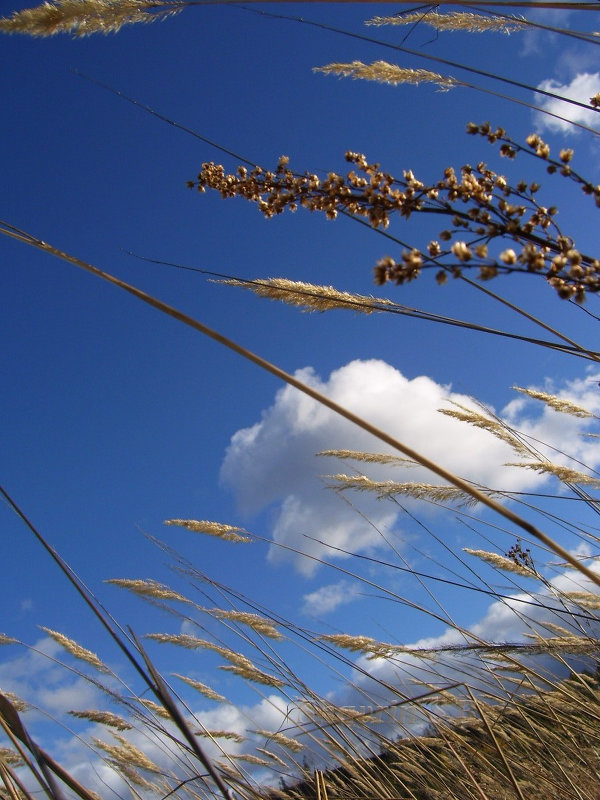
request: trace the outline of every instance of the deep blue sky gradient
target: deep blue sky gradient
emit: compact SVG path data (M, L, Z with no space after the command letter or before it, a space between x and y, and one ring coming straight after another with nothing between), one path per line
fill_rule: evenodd
M502 123L519 140L535 127L530 110L461 87L444 93L429 86L396 88L322 76L311 69L333 61L386 59L407 66L437 68L421 60L295 22L271 19L240 8L215 5L188 9L166 22L123 29L118 35L35 40L20 36L2 37L3 121L0 130L4 219L176 306L290 371L310 365L323 377L354 358L383 358L411 378L421 374L501 408L512 397L509 387L582 374L580 362L517 343L394 316L308 315L205 280L203 276L137 260L127 252L249 278L277 276L326 284L537 336L544 334L471 289L452 282L440 289L429 274L407 287L373 287L372 267L382 255L398 253L393 244L345 218L332 223L302 211L266 222L251 205L185 189L205 161L216 160L235 170L234 160L76 75L75 69L108 84L201 134L269 168L285 152L297 171L345 170L344 151L360 150L394 174L410 167L423 180L435 180L448 164L482 161L553 183L527 161L500 162L492 146L464 134L467 121ZM2 238L2 482L47 537L109 606L120 607L126 623L144 628L148 609L100 583L107 577L169 577L162 566L166 558L143 540L143 530L183 547L202 569L266 602L276 594L282 613L294 614L298 594L316 588L295 575L264 566L265 545L233 559L223 544L162 528L161 521L172 516L236 521L268 536L269 510L256 520L240 518L230 492L218 484L219 467L232 434L255 422L272 402L279 383L239 357L101 281L47 255ZM95 644L88 616L23 525L5 509L2 520L3 575L0 630L32 641L40 623ZM543 78L572 78L563 41L541 36L527 53L520 36L433 35L430 28L416 27L406 45L538 84ZM594 347L593 321L529 278L499 280L490 286ZM389 4L320 4L308 6L264 5L265 10L300 15L393 42L405 36L406 30L363 28L364 18L397 10ZM567 197L560 217L586 249L595 245L597 226L592 205L555 177L553 193ZM421 247L447 224L417 219L396 223L393 233ZM597 147L586 134L569 139L592 179L598 181ZM406 621L400 637L416 637L420 624ZM367 622L377 617L365 604L355 618ZM29 4L2 0L5 14ZM477 83L480 79L438 68Z

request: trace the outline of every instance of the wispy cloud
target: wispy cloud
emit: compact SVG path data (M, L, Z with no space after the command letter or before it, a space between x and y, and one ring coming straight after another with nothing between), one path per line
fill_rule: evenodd
M315 616L330 613L342 606L352 602L359 596L359 588L357 584L353 584L347 581L340 581L336 583L325 585L314 591L303 596L303 602L302 609L303 613Z

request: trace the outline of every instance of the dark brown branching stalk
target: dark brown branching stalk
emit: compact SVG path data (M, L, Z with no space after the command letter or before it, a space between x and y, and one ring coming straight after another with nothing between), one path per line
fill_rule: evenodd
M431 240L425 249L403 249L400 258L384 257L375 266L375 282L380 285L390 281L400 284L415 280L425 268L435 268L437 282L444 283L449 275L459 277L465 270L476 269L480 280L488 280L501 274L520 273L543 277L561 298L582 302L588 293L600 292L600 260L577 250L572 238L563 234L556 222L557 207L543 207L536 198L540 185L522 180L515 186L481 162L475 167L464 165L458 176L451 166L445 170L443 178L434 184L424 184L408 169L400 180L368 161L363 154L348 152L345 159L356 167L344 176L331 172L325 177L310 173L299 175L289 170L287 157L282 157L274 171L240 166L235 174L228 174L220 164L205 163L195 181L189 181L188 186L202 192L208 189L216 190L225 198L238 196L255 203L266 218L274 217L287 209L293 212L300 207L325 214L328 219L335 219L339 213L365 220L373 229L386 230L393 219L419 213L449 217L452 226L439 232L439 240ZM501 155L512 158L523 150L548 163L548 170L573 180L600 205L600 189L571 169L572 150L561 150L559 161L550 160L550 148L536 135L528 136L527 147L515 147L502 128L494 130L487 124L479 126L470 123L468 133L485 135L491 143L501 141ZM493 248L499 242L513 244L494 255Z

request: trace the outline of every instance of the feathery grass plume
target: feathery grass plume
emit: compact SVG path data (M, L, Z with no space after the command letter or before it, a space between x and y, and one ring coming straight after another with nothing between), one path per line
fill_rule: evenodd
M120 731L131 730L133 726L121 717L111 712L95 710L80 710L82 711L69 710L68 714L77 718L82 719L101 724L114 728Z
M14 707L18 712L22 712L27 711L30 707L29 703L28 703L16 694L10 691L4 690L0 688L0 694L7 698Z
M232 672L252 681L275 687L281 687L286 684L277 678L261 671L246 657L229 649L213 643L190 635L182 634L175 635L156 633L154 634L146 634L144 638L152 639L161 643L169 643L185 647L189 649L206 649L214 652L231 662L231 666L221 666L220 669Z
M388 454L374 453L369 453L358 451L340 449L340 450L331 449L317 452L315 456L320 456L335 457L340 459L360 461L368 463L377 463L395 466L417 466L416 462L407 458L393 456Z
M123 764L129 765L159 774L163 774L163 770L127 739L118 733L112 732L112 736L117 740L118 745L109 743L94 737L93 740L96 746L108 754L109 757L120 765Z
M159 704L151 700L143 698L138 698L138 702L150 711L160 717L166 719L171 719L171 716L168 710Z
M518 386L512 386L511 388L531 398L543 401L547 405L556 411L577 417L584 418L592 418L596 416L586 409L572 402L548 393Z
M73 640L58 632L40 625L41 629L68 652L76 658L85 662L96 668L99 672L109 673L110 669L103 663L95 653L81 646Z
M449 402L459 410L440 408L437 412L447 416L470 424L481 429L485 430L506 443L517 453L521 455L530 455L530 451L507 427L497 420L452 401Z
M561 594L561 597L574 602L581 606L591 609L600 609L600 595L591 592L577 591L567 592Z
M4 634L0 633L0 645L6 645L18 643L20 641Z
M205 729L201 729L193 732L197 736L215 739L220 738L233 741L237 743L242 743L247 740L245 736L233 731Z
M356 79L363 79L391 85L408 84L417 85L424 82L429 82L437 84L441 90L445 91L463 84L454 78L423 69L404 68L381 60L376 61L369 65L356 60L350 63L333 63L320 67L313 68L313 72L318 72Z
M10 748L4 747L0 747L0 761L11 766L21 766L24 762L21 756L15 751Z
M585 473L554 463L541 461L506 463L505 466L511 466L534 470L536 473L551 475L557 478L563 483L590 486L597 488L600 487L600 478L595 478Z
M224 696L219 694L210 687L203 683L177 673L172 673L173 676L179 679L197 691L204 696L216 702L225 702L228 700Z
M534 652L538 653L576 654L597 653L598 649L598 640L576 635L551 637L544 637L538 634L527 633L523 635L535 641L533 645L524 644L523 649L528 653Z
M272 768L272 764L268 761L252 754L231 754L227 757L237 761L241 761L257 766Z
M319 637L319 639L342 649L348 650L351 652L359 652L366 655L370 658L388 658L394 655L405 651L404 646L397 646L377 641L370 637L357 635L341 634L327 634Z
M391 301L386 299L340 291L331 286L318 285L281 278L269 278L250 282L236 279L225 280L216 282L232 286L237 286L248 289L260 297L281 301L290 305L300 307L306 312L323 312L335 309L343 308L366 314L386 310L382 307L397 305Z
M33 8L16 11L9 17L0 19L0 31L11 34L19 33L37 37L47 37L62 33L70 33L79 37L99 33L117 33L124 24L149 23L178 13L181 9L182 3L156 0L51 0Z
M286 762L277 755L266 748L256 747L255 749L257 753L260 753L277 764L285 769L286 769L290 766Z
M423 23L442 31L459 31L477 33L490 31L508 34L514 31L520 31L527 27L526 19L513 18L509 19L494 16L490 16L469 12L452 12L442 13L430 11L425 14L421 12L404 14L392 16L377 16L365 22L366 25L374 26L395 25L403 25Z
M461 548L464 552L486 562L499 569L517 574L526 577L536 577L537 574L535 570L517 562L510 558L496 553L483 550L467 548Z
M233 663L229 665L220 666L219 669L230 672L243 678L246 680L275 688L283 688L286 684L284 681L257 668L250 660L240 654L232 654L238 656L235 660L231 657Z
M151 633L145 635L144 638L154 640L160 643L166 643L171 644L189 649L212 648L212 643L189 634L175 634Z
M165 585L153 580L129 579L109 579L104 582L130 591L142 597L163 600L172 600L187 603L192 603L189 599Z
M210 521L196 520L171 519L163 521L165 525L184 527L189 530L195 532L202 533L236 543L245 543L253 541L250 537L239 534L248 532L239 527Z
M304 749L304 744L280 732L275 732L262 729L256 729L251 732L257 735L265 737L270 742L272 742L292 752L299 752Z
M283 634L268 620L255 613L219 609L202 609L218 619L224 619L248 626L258 633L268 638L279 640L283 639Z
M422 703L426 705L445 706L453 706L457 708L464 708L466 700L439 686L419 680L412 680L409 682L430 692L435 692L435 694L428 694L422 698L414 697L410 702L417 703Z
M131 786L128 787L132 790L132 786L136 786L151 792L156 792L157 786L155 783L148 780L140 774L140 772L131 765L123 761L111 760L109 758L108 762L119 775ZM132 792L133 795L138 797L140 796L138 792Z
M324 477L337 482L332 488L337 491L350 489L375 492L378 499L383 499L397 495L402 495L421 500L429 500L433 502L456 502L463 506L475 506L477 501L458 488L451 486L441 486L423 483L415 482L373 481L366 476L350 476L343 474L325 475Z

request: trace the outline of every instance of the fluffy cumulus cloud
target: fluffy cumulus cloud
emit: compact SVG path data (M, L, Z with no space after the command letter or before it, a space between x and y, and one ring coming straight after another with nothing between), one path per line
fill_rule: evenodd
M260 422L234 433L222 466L221 479L233 492L243 513L251 515L269 507L274 514L270 562L291 561L302 574L313 575L320 559L342 558L339 550L371 552L384 543L384 538L398 522L398 507L367 494L344 493L352 503L343 501L328 485L326 474L364 472L374 481L388 480L440 483L436 476L420 467L404 468L359 463L315 456L320 451L334 449L391 453L380 441L293 388L287 386L278 392L272 406L263 412ZM355 360L336 370L324 381L311 367L297 371L296 376L340 404L456 474L494 489L525 491L540 486L545 479L533 472L504 466L518 459L509 445L480 429L437 412L441 408L451 409L454 403L476 409L475 401L423 375L410 379L382 360ZM587 456L591 462L598 461L598 448L578 435L587 421L546 409L540 402L522 398L506 408L512 425L539 439L562 447L567 440L576 457ZM588 377L565 389L571 399L589 401L592 410L599 408L598 390ZM327 592L314 598L315 603L327 604Z
M585 109L561 100L537 94L536 101L539 106L547 111L564 118L560 119L544 114L536 113L536 122L540 130L546 130L563 133L575 133L578 129L572 126L570 122L574 122L598 129L600 117L597 110ZM562 84L554 79L548 79L541 82L536 88L569 98L589 106L590 99L600 91L600 73L580 72L568 83Z

